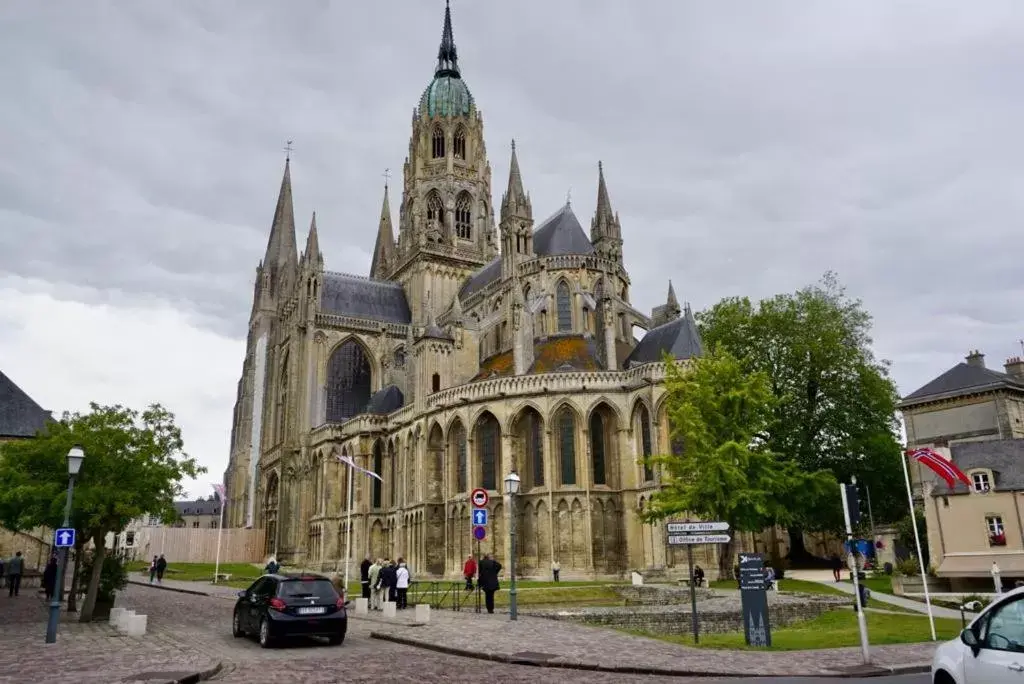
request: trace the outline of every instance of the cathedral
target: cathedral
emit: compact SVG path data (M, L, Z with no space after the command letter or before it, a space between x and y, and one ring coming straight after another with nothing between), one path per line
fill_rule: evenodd
M675 551L666 548L664 526L644 524L639 516L660 481L660 471L644 458L673 449L664 403L665 353L682 360L701 354L701 341L690 307L681 308L670 283L665 301L648 315L632 306L622 230L600 162L597 166L597 200L587 233L570 202L537 221L514 143L500 203L494 203L481 114L461 71L447 7L435 71L415 109L395 224L386 186L368 277L326 270L314 213L302 253L298 254L289 159L285 166L265 256L257 269L245 358L234 410L229 467L225 473L227 526L263 529L267 551L285 562L330 571L365 557L404 557L417 577L457 575L470 552L491 553L505 565L513 552L522 576L545 576L556 559L565 577L620 577L632 570L675 566ZM473 539L469 495L475 487L489 490L489 522L482 542ZM523 483L514 503L503 492L505 476L515 471ZM344 456L381 477L380 482L338 461ZM353 494L350 531L346 529L349 477ZM514 514L517 533L513 550L509 533ZM633 329L647 331L638 342Z

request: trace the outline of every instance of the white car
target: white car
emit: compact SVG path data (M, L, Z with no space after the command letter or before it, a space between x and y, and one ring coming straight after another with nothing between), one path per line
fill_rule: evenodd
M960 636L939 646L933 659L932 668L932 681L936 684L1001 684L1005 683L1024 684L1024 586L998 597L961 632Z

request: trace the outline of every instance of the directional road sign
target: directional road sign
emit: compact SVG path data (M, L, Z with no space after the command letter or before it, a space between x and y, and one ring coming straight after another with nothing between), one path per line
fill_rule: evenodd
M684 534L680 535L669 535L667 541L668 545L685 545L708 544L718 544L730 542L731 537L727 534Z
M472 524L476 526L486 526L488 523L488 510L484 508L474 508L472 512Z
M474 538L478 541L483 541L486 536L486 528L482 526L473 526L473 534Z
M471 501L474 506L478 508L482 508L486 506L489 500L488 494L486 490L481 488L475 488L471 494Z
M54 546L58 548L66 548L75 546L76 534L76 530L73 528L58 528L55 532L55 541Z
M666 522L666 533L673 534L703 533L712 532L724 532L730 529L730 525L726 522Z

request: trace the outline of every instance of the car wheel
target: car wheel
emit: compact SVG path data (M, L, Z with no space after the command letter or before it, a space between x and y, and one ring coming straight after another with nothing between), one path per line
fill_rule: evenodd
M239 611L236 609L233 614L232 627L232 633L235 638L243 637L245 633L241 626L241 620Z
M339 634L335 635L329 637L328 641L329 645L334 646L341 645L344 641L346 635L344 631Z
M955 684L955 681L953 677L943 670L938 670L935 675L934 680L935 684Z
M259 631L259 643L262 648L271 648L273 644L270 632L269 620L265 617L261 619Z

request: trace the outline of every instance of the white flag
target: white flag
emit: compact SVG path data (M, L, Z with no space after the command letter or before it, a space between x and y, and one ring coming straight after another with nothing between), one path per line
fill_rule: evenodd
M338 461L354 469L364 473L382 482L382 478L371 470L365 469L357 465L353 460L351 456L345 455L338 455L336 457Z

